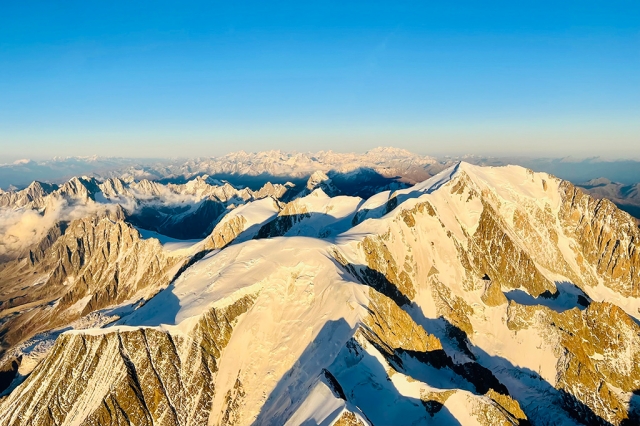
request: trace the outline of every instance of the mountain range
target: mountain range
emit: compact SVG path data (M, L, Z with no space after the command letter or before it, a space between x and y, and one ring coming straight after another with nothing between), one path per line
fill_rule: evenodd
M34 182L22 190L0 192L0 425L401 425L435 424L474 425L639 424L640 412L640 231L633 217L615 205L638 191L603 180L589 182L581 188L562 178L518 166L482 166L463 161L441 161L386 147L363 155L335 154L240 153L154 168L112 171L109 176L80 176L64 182Z
M35 161L26 159L7 164L0 164L0 188L15 190L25 188L34 180L55 184L62 184L74 176L85 175L101 180L112 178L122 178L126 180L146 180L164 183L184 183L196 177L206 175L217 180L227 180L240 187L249 187L256 190L268 182L284 184L288 182L302 186L311 174L320 171L329 175L344 193L355 194L367 198L384 184L397 183L398 187L423 181L459 161L485 166L500 166L515 164L540 172L546 172L575 183L588 191L594 189L591 181L606 180L625 188L640 185L640 161L627 159L613 160L598 158L577 159L573 158L496 157L470 155L455 157L434 157L419 155L403 149L388 147L379 147L363 153L341 153L330 151L321 151L314 153L271 151L249 153L241 151L217 157L205 157L193 159L141 159L97 157L58 157L51 160ZM608 199L635 217L640 217L640 197L636 191L622 189ZM601 190L595 189L591 195L602 197ZM363 182L368 183L357 193Z

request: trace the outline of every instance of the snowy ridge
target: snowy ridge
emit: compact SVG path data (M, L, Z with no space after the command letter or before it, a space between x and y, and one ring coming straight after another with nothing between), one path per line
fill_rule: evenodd
M635 389L640 388L640 332L638 308L640 281L640 232L628 215L579 193L570 183L516 166L490 168L459 163L412 187L377 194L366 200L351 196L328 196L321 187L291 201L269 197L248 200L224 213L206 239L194 246L186 264L168 286L106 327L64 332L33 373L0 403L0 424L108 422L118 425L121 411L136 423L235 425L264 424L382 425L395 424L620 424L637 421ZM49 413L47 404L74 398L84 402ZM379 150L370 155L403 157L402 152ZM188 191L204 195L197 181ZM278 158L282 153L268 153L261 161ZM237 164L254 157L240 152ZM136 379L125 380L130 369L136 369Z

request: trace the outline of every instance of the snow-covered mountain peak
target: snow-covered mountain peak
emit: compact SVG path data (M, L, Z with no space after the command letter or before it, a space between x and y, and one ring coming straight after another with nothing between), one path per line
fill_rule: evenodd
M235 164L206 160L211 169L279 171L301 164L299 187L266 182L257 190L213 183L204 175L178 183L103 181L87 206L100 203L119 208L65 224L57 222L23 257L0 267L9 320L0 321L2 343L10 346L0 365L12 381L0 406L0 424L75 424L264 425L273 424L380 425L403 424L636 424L640 381L640 277L640 231L629 216L609 202L593 199L565 181L516 166L484 167L458 162L413 185L393 188L379 170L355 167L359 158L407 154L382 148L359 157L343 154L235 153ZM191 232L197 225L201 241L182 242L163 238L162 232ZM376 188L373 196L344 195L355 182ZM410 157L411 168L429 159ZM338 157L347 177L334 169ZM22 343L15 329L32 337ZM341 195L328 193L330 182ZM131 209L124 213L125 200L131 201Z
M308 178L306 186L306 191L300 195L305 195L308 193L312 193L316 190L321 190L325 193L331 196L338 195L340 192L335 186L330 178L324 172L320 171L316 171Z
M366 155L371 156L376 156L397 158L408 157L413 157L416 155L405 149L403 149L392 147L377 147L366 152Z
M323 171L318 170L313 173L312 173L307 182L307 188L311 189L312 188L316 187L319 183L326 181L330 179Z
M586 183L586 185L591 186L596 186L607 185L612 183L612 181L606 178L602 177L600 178L598 178L590 180Z

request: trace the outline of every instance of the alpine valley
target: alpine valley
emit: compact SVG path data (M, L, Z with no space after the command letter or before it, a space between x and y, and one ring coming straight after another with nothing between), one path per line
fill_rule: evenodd
M326 153L304 156L235 153L218 160L197 160L180 166L184 180L165 179L177 171L164 168L161 176L131 168L103 176L75 177L63 183L34 182L24 189L0 192L0 425L378 425L640 425L640 231L635 219L601 194L596 198L565 180L514 165L491 167L453 161L445 163L387 147L360 156Z

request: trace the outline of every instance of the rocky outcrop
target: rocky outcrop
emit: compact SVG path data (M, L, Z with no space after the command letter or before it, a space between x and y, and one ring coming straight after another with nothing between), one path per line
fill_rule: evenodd
M542 307L518 305L512 302L509 306L508 326L515 330L538 328L552 343L558 356L556 388L563 390L566 406L577 419L585 419L590 424L622 424L629 416L625 403L617 389L630 394L640 387L640 327L620 308L612 304L593 302L583 312L576 308L560 313Z
M507 425L528 424L527 418L520 408L519 403L507 395L498 393L490 388L486 395L476 395L466 391L454 390L437 390L411 376L411 367L402 363L405 358L398 355L406 351L424 355L425 359L436 357L446 360L447 366L440 365L436 368L448 369L454 365L438 346L436 337L429 338L435 345L424 352L393 348L378 335L374 335L366 329L360 329L344 348L339 363L335 363L330 368L343 389L348 401L358 407L372 424L391 424L396 421L406 422L410 424L426 424L433 422L450 421L450 417L440 418L439 414L453 410L465 412L467 421L487 425L503 424ZM400 397L388 391L381 381L405 383L405 393L414 394L413 398ZM381 399L393 399L384 403L398 406L385 411L375 410L375 404L383 404ZM372 361L381 353L386 359L377 371ZM388 413L396 408L403 414L399 416ZM351 380L350 375L358 379L357 385ZM418 325L412 332L420 334ZM402 332L405 337L412 334L406 331ZM369 395L369 400L364 399L363 395ZM414 345L405 343L406 348ZM418 349L422 345L418 344L414 349ZM463 368L457 368L461 371L468 371ZM393 352L387 353L390 348Z
M145 179L143 179L138 182L134 182L129 185L133 190L139 194L149 197L158 197L165 191L164 186L157 182L152 181Z
M227 182L221 182L204 174L182 184L164 184L144 179L138 182L117 178L109 178L101 182L89 177L75 177L60 186L34 182L27 188L21 191L3 192L0 196L0 207L12 210L20 209L37 210L56 216L46 222L66 221L101 210L105 205L122 205L126 210L127 220L138 227L178 239L190 239L205 238L228 211L252 201L269 197L279 199L286 196L292 199L291 188L295 185L288 183L284 185L267 183L259 190L255 192L248 188L237 188Z
M285 205L276 218L261 227L257 234L256 238L270 238L284 235L297 223L307 218L311 217L311 215L308 211L307 207L298 200L295 200Z
M244 231L247 221L245 217L240 215L236 215L228 220L224 220L217 225L205 242L205 249L209 250L220 249L231 243L238 235Z
M630 184L624 184L611 181L605 178L593 179L585 183L577 185L593 197L597 199L605 198L615 203L617 207L633 216L637 224L640 224L640 183Z
M77 332L62 334L46 360L36 368L23 385L5 401L0 416L0 424L13 426L36 424L42 425L79 424L121 425L125 424L148 425L158 424L179 425L206 425L214 389L214 378L217 371L217 362L225 348L234 325L239 317L252 305L254 297L247 296L226 307L210 309L186 335L150 328L127 329L89 334Z
M281 199L293 189L295 185L289 182L283 185L281 184L272 184L271 182L267 182L266 184L257 191L253 192L253 197L256 199L260 199L270 197L277 199Z
M26 188L20 191L12 191L0 193L0 208L42 208L45 204L44 198L57 189L57 185L48 184L36 181L35 181Z
M391 299L371 288L369 294L370 301L368 307L369 314L364 321L366 327L361 330L369 342L375 343L380 348L384 348L387 354L392 355L394 351L400 349L408 351L427 352L442 350L442 345L438 338L425 332L423 328L415 323L412 318Z
M366 426L361 420L357 418L355 414L349 411L344 411L337 420L334 424L334 426Z
M125 197L129 197L133 196L132 192L129 190L128 185L123 179L115 178L110 178L99 184L100 188L105 197L110 198Z
M367 237L362 241L362 249L366 260L366 264L368 268L358 274L369 284L381 291L389 283L393 284L400 295L408 300L412 299L415 295L415 289L409 273L411 272L410 266L406 264L401 267L397 264L391 252L385 244L385 235L379 238Z
M62 185L53 193L67 200L76 200L85 203L91 200L95 200L95 196L100 190L99 183L96 179L87 177L74 177Z
M23 339L41 331L64 325L91 312L126 301L136 295L149 297L159 289L168 285L173 276L171 270L184 259L166 255L157 240L142 240L136 230L122 220L124 215L121 210L106 210L103 214L76 220L64 227L54 227L41 243L29 252L27 259L15 261L0 271L3 310L11 314L5 314L5 320L0 326L2 333L2 348L7 348Z
M481 297L483 302L488 306L497 306L508 303L508 301L503 292L499 284L490 280L485 280L485 289Z
M204 241L204 249L207 251L223 248L230 244L243 234L243 239L248 239L254 237L262 228L262 223L269 222L280 212L281 205L277 200L271 197L265 197L265 198L240 207L235 211L230 212L219 221L213 230Z
M477 229L473 235L470 247L470 254L475 264L496 283L505 288L525 288L531 295L538 296L546 292L551 294L556 292L555 285L539 271L530 255L516 244L506 231L507 227L497 213L489 204L485 202L479 221Z
M331 179L324 172L320 171L316 171L311 175L307 181L305 189L297 197L302 197L307 195L311 193L316 189L320 189L329 196L331 197L339 195L340 191L336 188Z
M563 201L559 217L565 232L577 242L577 261L583 275L588 279L587 284L594 285L601 279L604 285L626 297L640 297L640 230L630 216L620 210L611 202L605 199L596 200L567 182L563 182L560 188Z

